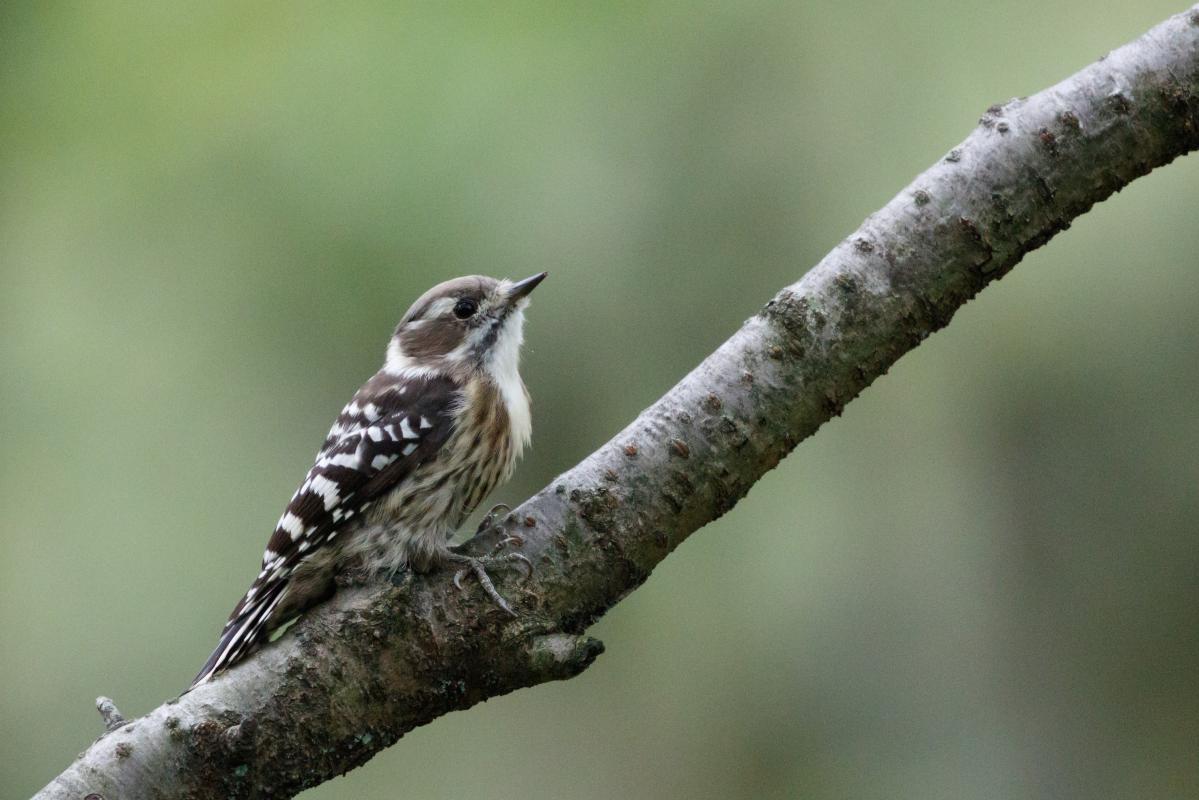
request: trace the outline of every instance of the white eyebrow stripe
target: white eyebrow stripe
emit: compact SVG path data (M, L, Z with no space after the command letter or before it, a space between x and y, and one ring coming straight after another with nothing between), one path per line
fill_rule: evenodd
M433 317L439 316L450 310L457 302L456 298L450 297L443 297L432 303L427 310L422 316L425 321Z

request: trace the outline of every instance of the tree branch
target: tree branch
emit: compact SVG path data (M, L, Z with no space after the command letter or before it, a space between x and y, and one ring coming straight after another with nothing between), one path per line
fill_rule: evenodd
M1199 146L1199 10L1196 5L1067 80L1037 95L990 107L968 138L870 218L797 283L784 289L704 362L617 436L509 515L503 526L525 538L524 552L538 567L526 584L511 578L501 588L522 613L515 621L496 609L475 589L460 595L444 574L406 578L401 586L346 587L260 655L188 694L124 725L108 701L106 719L116 725L38 795L41 800L232 797L286 797L360 765L413 728L496 695L581 673L603 649L599 642L581 635L588 625L644 581L656 565L689 534L731 509L759 478L905 353L948 322L957 308L1084 212L1134 179ZM467 545L481 553L497 540L493 532Z

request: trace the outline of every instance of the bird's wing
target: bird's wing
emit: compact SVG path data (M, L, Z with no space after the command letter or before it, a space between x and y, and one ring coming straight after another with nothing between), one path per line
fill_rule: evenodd
M274 610L283 600L292 574L298 566L333 540L344 526L360 517L374 501L396 485L422 463L432 460L453 431L459 387L447 378L416 379L403 382L381 381L377 375L347 404L300 487L296 491L280 519L264 553L261 572L231 614L221 634L220 642L194 681L193 686L251 652L270 633L266 626Z

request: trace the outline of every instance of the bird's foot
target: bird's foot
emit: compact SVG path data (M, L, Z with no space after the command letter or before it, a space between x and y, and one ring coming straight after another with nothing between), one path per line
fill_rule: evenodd
M492 507L482 519L476 531L476 535L480 535L494 528L499 528L499 519L511 513L512 509L507 503L498 503Z
M517 536L508 536L497 545L491 556L474 557L452 552L447 559L452 563L461 565L454 575L453 580L455 587L461 591L466 591L461 581L468 573L473 574L485 592L495 604L515 618L517 613L497 590L487 572L487 568L516 565L525 571L525 579L532 575L533 566L530 560L522 554L510 552L506 553L497 552L509 544L520 547L524 540Z

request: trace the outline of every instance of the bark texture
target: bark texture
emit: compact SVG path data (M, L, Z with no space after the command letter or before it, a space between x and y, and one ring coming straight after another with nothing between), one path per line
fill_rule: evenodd
M452 590L445 574L407 579L401 586L348 587L257 656L213 681L105 734L36 796L39 800L287 797L365 762L415 727L493 696L582 672L603 649L583 633L590 624L647 578L656 564L691 533L729 510L762 475L926 336L947 324L957 308L1092 206L1140 176L1199 146L1199 9L1197 5L1049 90L990 107L965 141L909 185L795 284L784 289L706 360L622 432L510 514L503 525L526 539L523 551L538 568L527 584L505 573L499 587L522 614L515 621L492 606L474 586L465 595ZM497 539L490 533L467 545L481 553Z

